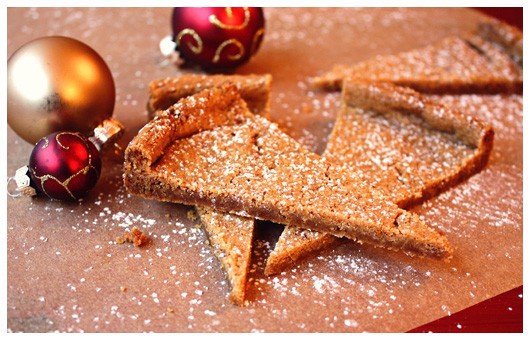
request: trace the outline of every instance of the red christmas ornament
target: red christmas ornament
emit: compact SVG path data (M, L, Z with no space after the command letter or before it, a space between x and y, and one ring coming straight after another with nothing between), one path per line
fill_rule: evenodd
M51 198L62 200L76 200L85 195L88 191L94 187L99 178L101 170L101 160L96 146L89 140L77 132L55 132L41 139L34 148L31 154L29 162L29 169L30 177L37 190L45 194Z
M100 125L93 131L93 135L87 138L78 132L56 132L42 138L35 146L30 157L29 164L17 169L15 176L8 178L8 186L11 181L15 181L17 186L15 191L8 190L8 195L12 197L27 196L33 196L42 193L53 199L66 200L76 200L82 197L95 186L100 176L102 164L100 156L100 150L107 145L111 145L122 136L124 130L122 125L116 120L109 118Z
M185 60L197 64L207 70L234 68L247 62L251 56L255 54L263 40L265 21L262 8L253 8L249 7L235 8L205 7L201 8L174 8L172 18L173 38L177 49Z

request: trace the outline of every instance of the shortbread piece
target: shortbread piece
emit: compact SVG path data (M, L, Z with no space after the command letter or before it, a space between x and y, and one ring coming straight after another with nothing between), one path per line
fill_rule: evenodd
M431 101L415 91L385 83L366 83L346 80L343 88L341 109L328 143L324 156L333 163L342 165L348 168L364 181L382 193L387 198L403 208L417 204L464 180L485 167L493 146L494 133L491 127L485 125L476 119ZM305 258L336 243L335 237L325 233L309 233L305 230L286 227L275 248L269 257L265 271L267 275L275 274L288 269L299 262L292 259Z
M484 28L479 27L480 34L464 37L450 37L422 48L393 55L381 55L354 65L337 65L329 72L313 79L314 85L330 90L337 90L341 88L343 79L348 77L377 82L389 82L398 85L412 88L420 92L442 94L481 93L522 93L523 74L522 68L510 58L519 45L511 40L503 44L497 43L508 35L493 34L494 30L493 26L484 24ZM496 42L484 40L490 39Z
M189 74L178 77L161 79L152 81L149 86L149 93L148 110L151 119L164 110L182 98L192 95L205 89L213 87L229 81L235 85L252 113L266 117L270 116L272 78L270 74L258 75L207 75ZM232 284L233 291L229 296L230 301L240 305L244 304L245 283L250 257L245 256L250 253L252 242L251 233L254 220L236 215L215 212L210 209L197 209L198 214L205 227L210 226L209 236L212 244L216 250L216 254L233 254L223 246L230 247L235 243L228 240L226 235L239 236L243 239L238 245L239 249L238 253L220 258L222 264ZM216 245L216 241L222 241L224 245ZM245 226L243 232L239 230L239 226ZM215 235L217 231L222 232L224 235ZM249 247L244 249L243 245Z
M484 39L500 46L501 49L505 51L514 61L518 63L520 67L523 67L523 35L521 31L515 27L506 24L493 18L489 18L482 21L478 26L476 34Z
M178 77L161 79L151 81L149 85L149 100L147 105L149 114L151 119L158 114L158 110L165 110L182 98L192 95L205 89L220 85L225 82L229 81L237 87L241 96L246 102L251 112L269 118L271 102L270 101L270 95L272 83L272 76L268 74L260 75L255 74L247 75L214 75L189 74Z
M330 234L299 228L288 226L285 227L276 244L274 249L269 255L264 272L268 276L277 274L287 270L301 263L305 260L312 258L324 250L334 248L348 239L337 237Z
M245 294L248 270L250 265L254 226L255 222L253 218L246 218L235 215L216 212L210 208L197 207L198 212L203 226L207 232L210 243L214 251L227 275L232 287L232 291L228 296L228 300L237 305L244 305L245 301Z
M474 117L432 101L413 90L383 83L376 84L348 81L341 99L343 103L339 124L335 126L329 141L326 156L331 162L353 168L356 172L399 206L404 207L415 205L464 180L483 169L486 165L493 147L494 133L493 129Z
M124 182L129 192L149 199L209 207L221 211L304 228L309 226L313 229L391 249L438 258L452 257L452 250L446 237L426 226L419 216L401 209L387 200L354 174L332 164L310 151L282 132L277 125L264 118L251 113L233 85L225 84L219 88L213 88L181 100L143 127L127 148L125 155Z

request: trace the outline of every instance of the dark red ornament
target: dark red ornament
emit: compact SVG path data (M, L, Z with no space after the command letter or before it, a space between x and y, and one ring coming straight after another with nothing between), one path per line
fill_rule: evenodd
M99 151L106 146L111 145L123 135L124 129L121 123L113 118L105 120L93 130L93 134L87 138L78 132L54 132L38 141L33 150L28 164L17 169L15 175L8 178L8 195L13 198L24 196L34 196L40 193L44 194L51 198L62 200L76 200L82 197L95 186L100 176L102 164ZM16 182L16 188L10 190L9 185Z
M251 56L255 54L261 44L265 30L265 21L262 8L256 7L231 8L211 7L203 7L201 8L174 8L172 18L173 39L182 58L189 62L196 64L207 70L218 69L228 69L237 67L247 62Z
M55 132L41 139L34 148L31 154L29 162L29 172L32 183L36 190L41 192L52 198L62 200L76 200L82 197L95 186L99 178L101 170L101 161L98 149L91 141L79 133L75 132Z

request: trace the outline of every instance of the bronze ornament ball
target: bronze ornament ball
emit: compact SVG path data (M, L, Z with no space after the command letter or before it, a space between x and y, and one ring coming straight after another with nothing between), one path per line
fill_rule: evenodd
M43 137L58 131L73 131L88 135L103 121L112 116L115 102L115 85L110 69L100 55L89 46L75 39L61 36L50 36L31 41L21 47L8 59L7 72L7 119L10 126L20 137L30 143L35 144Z

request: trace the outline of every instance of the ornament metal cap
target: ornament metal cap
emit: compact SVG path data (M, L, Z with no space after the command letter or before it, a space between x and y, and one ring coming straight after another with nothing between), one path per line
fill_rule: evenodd
M160 41L159 46L161 52L164 57L168 57L172 55L171 54L175 52L176 48L176 44L173 39L174 38L170 35L169 35L165 37Z
M159 44L160 51L163 59L160 63L161 66L165 66L168 64L172 64L176 66L180 66L184 64L184 60L181 58L180 54L177 49L177 45L173 39L174 36L168 35L161 40Z
M113 143L118 140L122 136L125 131L123 126L117 119L109 118L104 120L101 124L94 129L94 134L88 138L96 147L100 151L105 145L109 145Z
M26 196L33 196L37 194L36 190L31 186L31 182L29 174L29 169L27 165L16 170L15 176L8 178L8 195L15 198L23 195ZM14 180L17 186L14 193L9 191L9 184Z

